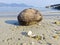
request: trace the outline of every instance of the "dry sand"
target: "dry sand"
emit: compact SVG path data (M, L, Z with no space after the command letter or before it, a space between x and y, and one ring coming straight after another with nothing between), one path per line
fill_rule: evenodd
M39 23L39 24L28 26L22 26L20 25L19 27L18 22L16 17L0 17L0 45L21 45L25 45L26 42L27 44L28 45L60 45L60 25L58 25L54 24L55 21L59 19L60 19L60 17L58 16L53 16L47 17L49 16L43 16L43 18L42 22ZM41 40L37 40L29 37L27 35L26 37L26 32L27 32L31 30L34 34L42 36L42 39ZM22 43L23 43L23 44L22 44Z

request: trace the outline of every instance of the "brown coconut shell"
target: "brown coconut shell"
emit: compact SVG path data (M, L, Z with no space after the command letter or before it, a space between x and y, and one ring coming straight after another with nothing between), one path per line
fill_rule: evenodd
M23 9L25 10L21 11L17 17L19 24L24 25L29 25L36 24L42 20L42 15L38 10L31 8L27 8L29 9Z

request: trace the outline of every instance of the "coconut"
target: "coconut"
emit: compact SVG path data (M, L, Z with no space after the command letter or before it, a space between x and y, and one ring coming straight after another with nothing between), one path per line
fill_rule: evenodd
M36 24L42 20L42 15L38 10L31 8L27 8L29 9L25 9L19 13L17 17L19 24L24 25L29 25Z

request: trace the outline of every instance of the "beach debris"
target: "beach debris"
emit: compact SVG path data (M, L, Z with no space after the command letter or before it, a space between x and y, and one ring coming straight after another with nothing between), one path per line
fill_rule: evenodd
M35 37L36 35L31 32L33 31L29 31L28 34L29 37Z
M56 34L60 34L60 31L57 31Z
M21 45L27 45L27 43L21 43Z
M49 45L53 45L51 43L47 43Z
M29 9L25 9L21 12L19 14L17 17L19 24L24 25L29 25L36 24L42 20L42 15L38 10L31 8L27 8Z
M20 40L20 38L17 39Z
M59 27L55 29L55 32L60 32L60 27Z
M41 38L43 37L38 35L34 37L34 39L39 40L43 39Z
M12 38L8 38L7 41L12 40Z
M58 25L60 25L60 21L55 21L54 23Z
M59 36L57 35L52 36L54 39L58 39Z
M32 35L32 31L29 31L28 34L28 36Z
M41 40L42 38L42 36L36 35L31 32L33 31L29 31L28 34L28 36L37 40Z
M43 36L42 37L44 41L46 39L44 34L42 34Z

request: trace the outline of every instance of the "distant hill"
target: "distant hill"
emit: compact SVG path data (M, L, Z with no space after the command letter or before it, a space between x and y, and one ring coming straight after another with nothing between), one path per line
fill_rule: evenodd
M4 3L0 3L0 7L32 7L34 6L30 6L23 3L19 4L15 3L8 4Z

